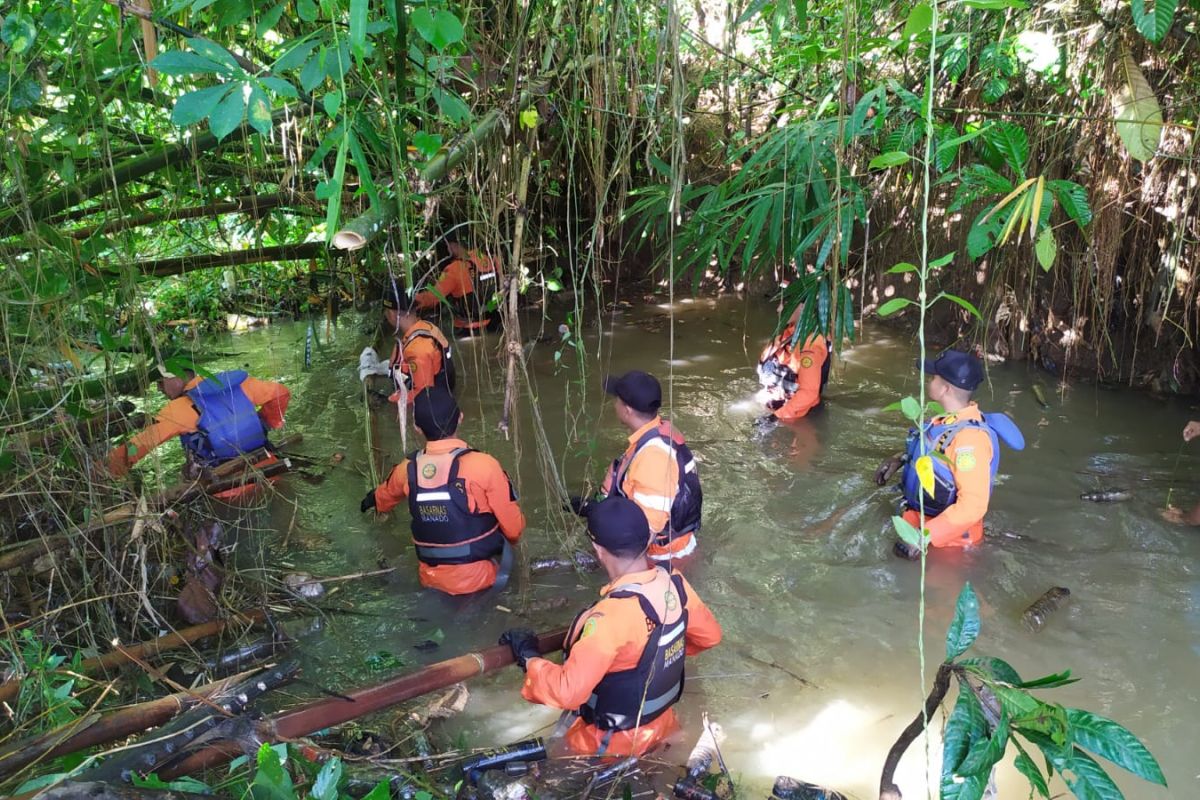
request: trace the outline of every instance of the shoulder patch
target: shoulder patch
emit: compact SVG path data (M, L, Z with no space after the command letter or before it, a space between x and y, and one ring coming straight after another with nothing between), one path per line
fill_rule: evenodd
M805 355L801 358L800 363L801 367L805 369L811 368L813 365L813 357Z
M422 468L422 476L427 479L433 478L437 472L437 466L433 463L426 463Z
M973 469L977 464L975 453L973 447L960 447L956 450L955 457L955 466L957 470L965 472Z
M586 620L579 635L579 640L587 637L593 633L598 625L598 620L601 615L594 614Z

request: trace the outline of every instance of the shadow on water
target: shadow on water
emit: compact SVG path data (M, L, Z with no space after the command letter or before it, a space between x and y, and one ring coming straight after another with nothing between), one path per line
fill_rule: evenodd
M871 333L835 368L824 408L810 419L764 430L755 427L753 362L774 321L771 310L730 298L677 304L674 358L660 309L618 311L611 331L591 336L585 382L572 350L555 360L555 344L535 345L528 365L548 439L569 487L596 480L625 441L599 389L600 374L638 367L671 379L670 411L701 461L706 503L700 556L688 575L725 626L726 642L691 663L686 701L680 710L689 746L705 710L731 735L724 749L729 767L754 787L767 787L778 773L829 785L858 797L872 797L886 750L922 702L916 644L918 568L890 556L892 491L877 491L870 476L881 458L901 448L906 426L886 406L916 389L911 342ZM1005 657L1028 676L1070 667L1082 681L1047 696L1115 718L1140 735L1160 760L1176 798L1198 794L1195 743L1200 740L1200 534L1167 526L1157 516L1173 485L1176 505L1194 498L1186 479L1197 470L1197 454L1178 448L1185 409L1142 395L1071 384L1061 393L1050 379L1016 367L993 367L979 397L984 409L1006 411L1021 425L1029 444L1023 453L1004 452L985 545L975 553L936 553L929 563L926 649L929 680L943 650L942 637L963 580L971 580L982 600L983 631L977 650ZM285 325L235 340L252 373L281 379L295 390L287 428L304 433L303 451L327 466L319 484L289 478L260 523L271 564L331 576L395 565L392 575L334 584L326 602L354 608L302 636L301 655L313 680L332 687L363 683L492 643L512 624L552 628L595 597L600 575L520 575L503 594L470 607L420 591L403 508L381 520L358 514L358 501L369 486L362 393L356 375L357 353L366 342L358 325L346 322L339 328L321 330L311 373L302 372L304 326ZM494 338L457 343L465 439L496 456L516 477L529 523L524 542L526 559L586 546L579 524L548 505L548 489L523 406L519 444L498 433L503 373ZM519 699L520 674L511 669L475 682L467 711L449 724L473 746L515 741L551 724L557 714ZM1036 635L1020 627L1020 611L1054 584L1071 588L1071 602ZM388 467L403 456L394 406L374 413L375 442ZM919 794L924 766L919 743L901 764L898 781L911 797ZM1078 494L1109 484L1134 489L1132 501L1113 505L1081 504ZM526 605L554 595L570 599L564 610L517 616ZM1162 793L1112 770L1128 798L1164 797ZM1000 775L1001 797L1026 795L1019 777L1008 767ZM1048 408L1041 407L1030 388L1035 379L1046 383ZM682 761L687 746L672 748L667 757ZM933 775L939 772L936 739L931 745Z

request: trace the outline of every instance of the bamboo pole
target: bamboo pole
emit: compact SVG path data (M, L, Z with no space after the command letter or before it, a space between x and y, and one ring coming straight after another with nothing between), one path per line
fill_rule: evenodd
M305 242L218 253L190 255L172 258L158 259L137 263L134 268L144 275L158 277L177 275L186 272L221 267L225 267L267 262L306 260L322 255L326 249L324 242Z
M271 717L259 729L259 733L274 740L293 739L370 714L408 700L515 663L510 647L505 644L433 664L383 683L353 691L345 699L337 698L322 699ZM234 743L217 743L160 772L160 778L169 779L197 772L226 762L240 754ZM562 649L566 633L565 628L538 636L538 653L545 654Z
M210 217L234 213L247 213L254 217L258 217L273 209L295 202L295 197L288 194L279 193L268 195L245 195L232 200L182 208L166 211L152 212L71 230L69 235L77 239L86 239L96 233L110 234L129 229L173 221L188 219Z

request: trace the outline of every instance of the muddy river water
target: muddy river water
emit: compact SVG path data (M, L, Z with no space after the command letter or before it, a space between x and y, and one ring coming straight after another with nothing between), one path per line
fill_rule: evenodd
M532 347L528 370L551 458L571 490L599 480L607 461L623 449L625 437L599 388L603 373L643 367L670 385L668 408L701 462L705 503L699 555L687 574L724 626L725 642L691 661L681 715L686 731L665 758L682 762L705 711L729 733L724 759L746 787L761 791L780 773L831 786L853 797L873 798L885 752L923 702L917 655L918 566L891 556L890 493L877 491L870 476L882 457L901 448L906 427L899 413L884 408L916 388L915 343L870 327L834 370L823 410L793 425L756 429L754 358L775 322L770 306L732 297L675 303L673 349L668 304L618 308L584 336L585 356L552 342ZM982 633L974 650L1006 658L1027 677L1070 668L1081 681L1043 696L1115 718L1141 736L1162 764L1171 789L1152 788L1114 767L1110 770L1129 798L1200 797L1200 532L1170 527L1157 516L1172 490L1176 504L1196 499L1200 449L1180 446L1187 406L1137 393L1058 382L1022 367L994 366L978 397L985 410L1004 410L1021 425L1029 445L1021 454L1005 450L987 524L993 536L971 553L935 553L929 561L926 644L931 681L958 590L969 579L982 599ZM282 380L294 389L287 428L304 433L302 451L327 464L332 453L346 454L317 484L289 477L260 519L272 567L289 565L328 577L396 565L394 574L342 583L331 598L362 613L332 617L298 647L308 673L328 685L351 686L494 643L503 629L518 624L544 629L562 626L604 583L599 574L532 576L519 567L508 590L481 606L432 597L419 589L403 508L384 521L358 513L359 500L369 487L363 400L356 373L364 326L346 317L336 329L317 322L311 370L302 369L306 325L281 325L226 341L253 374ZM513 442L498 431L504 374L492 338L456 344L465 439L499 458L516 479L529 524L522 545L525 560L587 546L578 523L547 501L549 482L534 432L527 392ZM522 675L514 668L473 682L467 711L447 724L471 746L497 745L547 731L558 712L525 703L518 695ZM1051 586L1068 586L1072 601L1034 635L1020 626L1020 611ZM403 454L394 406L375 411L375 442L388 466ZM918 742L901 765L897 780L908 797L923 797L924 754ZM1132 489L1132 501L1108 506L1080 502L1079 493L1112 484ZM1026 797L1020 777L1008 766L1000 772L1000 797ZM568 600L559 610L519 613L559 597ZM1041 408L1030 389L1042 381L1049 409ZM426 639L440 644L432 653L412 647ZM937 775L939 744L934 737L931 768ZM544 330L554 332L563 319L547 318Z

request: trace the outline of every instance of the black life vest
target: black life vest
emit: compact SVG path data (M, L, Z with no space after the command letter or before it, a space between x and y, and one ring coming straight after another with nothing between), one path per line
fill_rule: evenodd
M441 357L441 369L434 379L434 385L442 387L453 393L456 385L456 373L451 348L448 344L444 344L442 339L432 330L422 327L417 327L409 331L402 339L398 339L398 357L403 360L403 352L406 345L418 338L428 338L437 348ZM411 389L411 376L407 376L407 384ZM393 364L393 370L399 369L399 364Z
M179 436L183 447L195 461L208 465L217 464L266 446L268 442L265 429L255 405L246 394L241 384L249 377L245 371L225 371L205 380L186 393L198 414L197 431Z
M471 511L464 480L457 475L461 456L475 451L469 448L458 448L447 454L430 456L421 451L414 452L408 459L408 499L412 520L412 536L419 561L429 565L473 563L500 555L503 548L503 539L496 516L490 512ZM429 471L428 477L433 478L444 471L445 481L432 487L422 486L418 478L419 472Z
M669 510L670 516L668 525L656 535L656 544L666 547L677 536L698 531L701 527L702 495L697 463L692 453L680 435L665 420L656 428L651 428L640 437L627 459L624 455L611 464L608 484L610 493L640 503L639 499L625 494L622 486L630 466L640 451L647 446L662 447L674 454L678 467L679 481L675 495Z
M650 626L647 643L636 666L630 669L607 673L595 687L591 696L577 711L585 722L607 731L629 730L653 721L679 700L683 693L687 619L687 597L681 576L676 573L671 575L672 585L678 594L681 612L677 620L669 624L664 623L649 600L641 591L643 584L630 584L617 587L606 596L615 599L636 597ZM579 613L571 627L564 652L569 659L571 647L581 638L579 623L596 604Z

